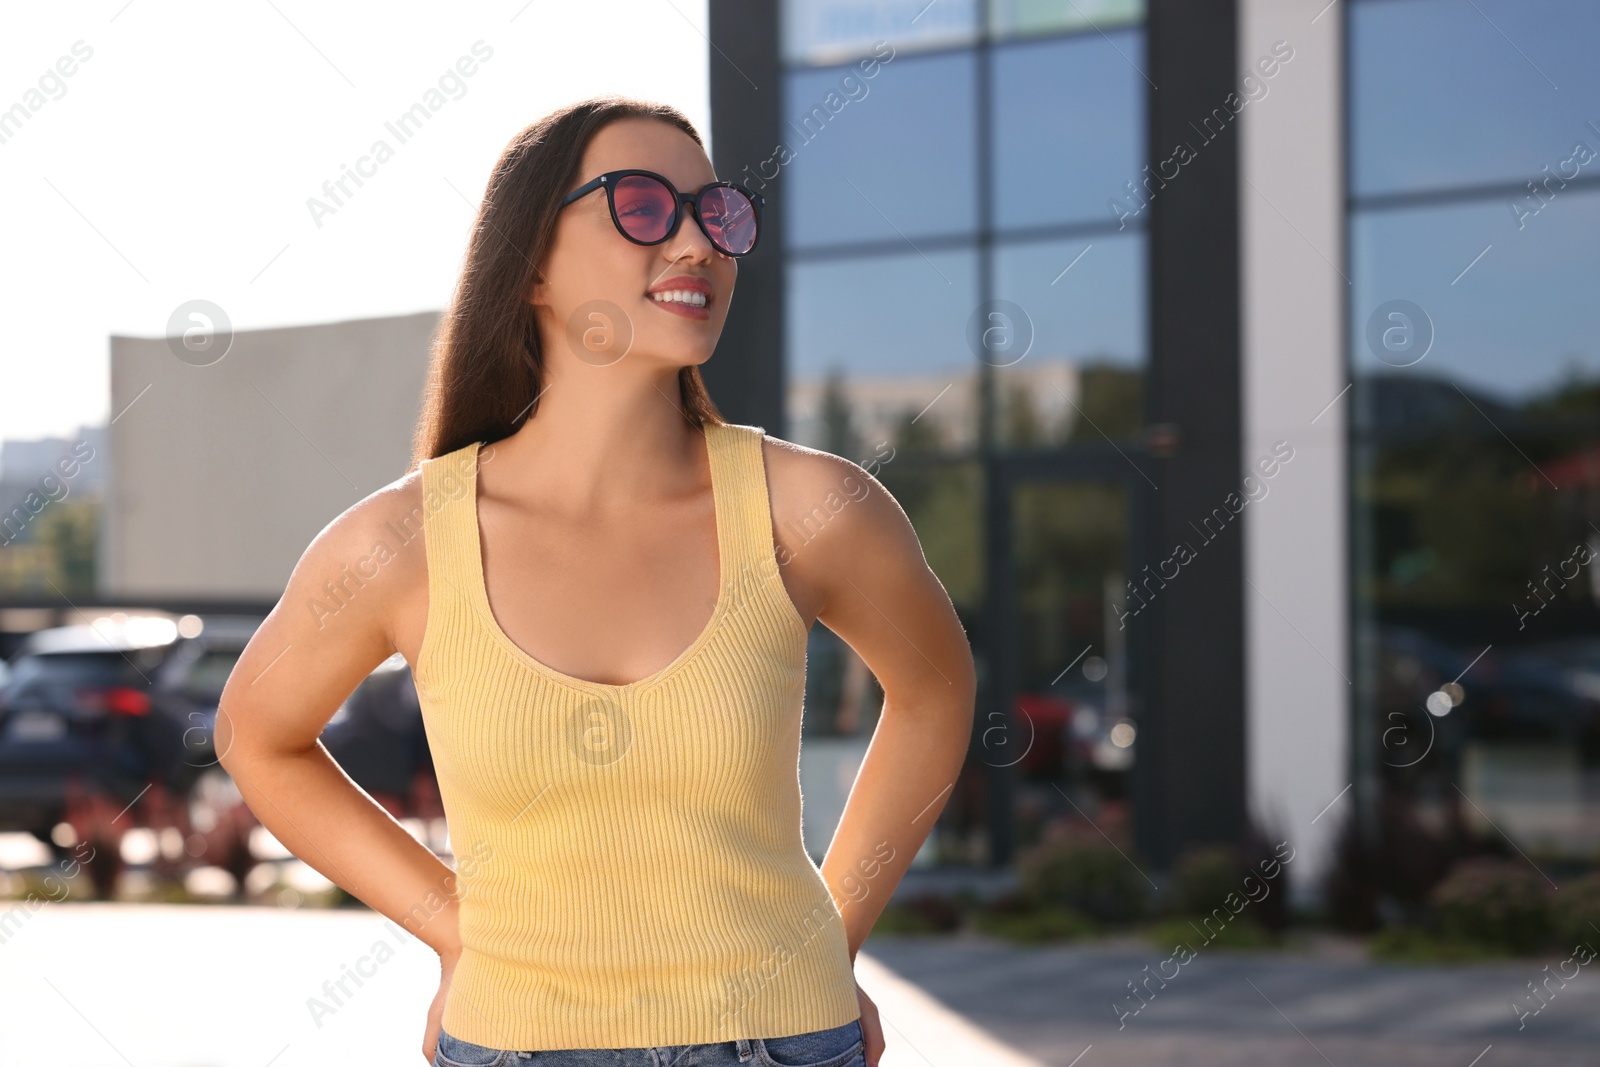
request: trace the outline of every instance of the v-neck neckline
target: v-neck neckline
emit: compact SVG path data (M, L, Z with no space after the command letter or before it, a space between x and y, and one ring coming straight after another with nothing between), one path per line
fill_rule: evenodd
M696 638L666 665L642 678L619 685L583 679L555 669L527 652L504 631L494 614L488 596L478 515L478 456L482 443L475 443L471 446L472 492L465 497L467 524L470 530L470 594L487 630L518 662L553 682L572 690L620 695L637 691L662 680L689 662L713 636L726 611L732 566L729 526L732 519L726 494L725 459L713 437L722 427L712 423L703 423L701 429L707 452L711 481L718 561L719 586L715 604L710 617Z

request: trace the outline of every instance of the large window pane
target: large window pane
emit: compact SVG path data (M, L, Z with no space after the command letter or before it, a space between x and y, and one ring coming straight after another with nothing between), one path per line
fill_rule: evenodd
M1359 372L1388 373L1385 389L1418 395L1439 390L1454 408L1464 405L1456 386L1495 405L1519 406L1556 387L1571 373L1600 373L1600 305L1593 300L1600 272L1600 191L1568 191L1560 194L1519 230L1503 200L1491 199L1419 209L1363 212L1353 219L1351 249L1354 289L1350 326L1353 365ZM1395 414L1404 424L1423 415L1418 408L1409 415ZM1422 311L1418 313L1394 302L1404 300Z
M1595 53L1600 37L1600 5L1590 0L1387 0L1350 6L1353 193L1358 195L1543 179L1546 164L1556 173L1578 140L1600 150L1600 134L1587 123L1600 120L1594 105L1600 98L1600 66ZM1594 174L1600 160L1582 169ZM1568 178L1578 169L1568 163Z
M1357 450L1372 538L1363 587L1379 613L1387 609L1462 612L1457 620L1434 619L1448 629L1481 613L1461 634L1476 632L1484 644L1502 643L1510 630L1524 641L1546 623L1524 624L1512 610L1568 541L1585 540L1588 521L1600 521L1600 468L1588 462L1600 432L1600 309L1586 299L1600 273L1600 192L1559 199L1520 234L1506 221L1503 204L1494 201L1357 215L1352 228L1353 315L1350 327L1356 376Z
M1144 162L1143 125L1146 83L1136 64L1143 64L1143 31L1134 30L1012 45L996 49L994 58L995 224L1002 229L1088 220L1114 222L1118 217L1107 204L1114 197L1127 199L1127 183L1140 184Z
M1014 445L1056 444L1132 437L1143 425L1143 371L1147 360L1144 236L1131 234L1087 239L1001 244L994 253L996 297L1016 307L998 306L995 325L1014 328L1027 336L1027 353L1000 350L984 357L995 366L999 440ZM1016 323L1007 322L1004 316L1021 311Z
M976 358L966 343L966 321L976 304L976 256L969 251L856 258L791 264L788 297L788 410L793 440L862 462L887 441L895 448L970 445L976 438Z
M974 146L973 59L970 53L927 57L898 57L881 65L873 79L860 78L857 68L833 68L791 73L785 81L786 147L792 155L786 190L787 239L792 247L873 241L905 241L928 235L970 233L976 223Z

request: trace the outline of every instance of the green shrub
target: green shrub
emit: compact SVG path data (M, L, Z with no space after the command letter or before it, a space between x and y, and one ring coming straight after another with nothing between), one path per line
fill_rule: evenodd
M1023 944L1066 940L1093 935L1099 930L1091 918L1077 910L1052 904L1039 904L1023 891L1013 891L985 901L972 914L973 927L980 932Z
M1256 923L1245 921L1242 914L1234 916L1232 921L1220 926L1215 921L1208 927L1200 919L1190 920L1179 917L1164 921L1152 927L1147 933L1147 937L1156 947L1169 950L1179 943L1185 944L1198 953L1202 948L1249 949L1276 947L1284 940L1272 934Z
M1186 915L1206 915L1223 906L1230 893L1243 898L1243 883L1247 873L1236 849L1223 845L1200 845L1187 848L1173 866L1172 901L1178 913Z
M1069 840L1043 844L1031 850L1019 862L1019 872L1025 896L1039 909L1054 906L1079 912L1098 922L1117 923L1139 918L1146 913L1149 899L1149 885L1127 857L1109 842L1086 840Z
M944 933L955 930L961 923L961 912L950 899L932 894L920 894L903 900L891 901L874 924L873 932L904 934Z
M1600 949L1600 870L1564 883L1551 899L1551 924L1557 946L1569 950L1582 942L1594 949Z
M1071 940L1091 936L1097 932L1096 924L1089 917L1074 909L1051 905L1013 910L985 909L974 914L974 925L980 932L1021 944Z
M1384 929L1373 935L1368 944L1369 958L1390 962L1425 964L1470 962L1495 958L1504 955L1504 950L1478 942L1443 938L1418 928L1401 926Z
M1474 942L1516 953L1528 953L1544 945L1550 933L1550 904L1544 880L1524 862L1494 857L1479 857L1461 861L1453 867L1431 895L1444 937Z

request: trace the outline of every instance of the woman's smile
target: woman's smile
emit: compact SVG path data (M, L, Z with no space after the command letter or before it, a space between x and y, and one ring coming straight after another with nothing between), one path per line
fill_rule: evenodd
M709 305L714 301L714 291L710 282L701 277L689 275L678 275L654 285L646 294L652 304L665 311L683 317L704 321L710 318Z

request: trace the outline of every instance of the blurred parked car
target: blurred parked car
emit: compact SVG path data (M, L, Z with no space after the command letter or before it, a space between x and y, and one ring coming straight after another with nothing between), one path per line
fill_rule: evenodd
M170 859L173 866L211 865L231 872L241 887L256 862L249 840L258 822L216 757L214 731L221 692L261 619L254 617L188 617L181 623L165 616L117 614L83 625L53 628L30 635L0 676L0 830L24 830L62 852L55 826L68 823L78 840L94 842L98 860L89 866L100 891L109 893L120 867L120 837L135 826L176 827L183 842L183 855ZM326 725L321 740L344 771L395 817L437 818L443 814L414 683L404 658L396 653L362 681Z
M1512 650L1489 647L1478 651L1455 648L1415 628L1385 625L1378 628L1378 709L1382 723L1383 762L1390 767L1409 768L1440 745L1453 754L1465 740L1576 743L1592 748L1600 732L1600 649L1592 639L1572 639Z
M1070 731L1075 709L1072 701L1062 696L1049 693L1028 692L1016 694L1014 716L1024 753L1015 765L1023 774L1053 779L1066 768Z
M117 613L87 624L52 628L29 635L9 666L8 676L0 691L0 829L29 831L48 844L55 824L66 820L69 801L77 793L98 795L127 806L154 787L183 796L207 765L215 763L210 737L222 684L255 627L255 619L186 619L183 629L170 617ZM137 814L129 813L128 825L137 825Z
M1133 762L1136 725L1129 716L1112 712L1104 669L1095 670L1096 661L1089 661L1090 673L1076 672L1058 680L1044 691L1020 693L1016 698L1016 718L1027 750L1017 766L1023 773L1046 781L1064 774L1085 776L1114 793Z

